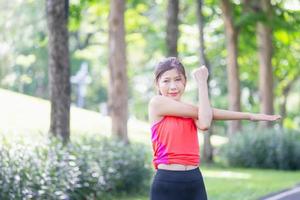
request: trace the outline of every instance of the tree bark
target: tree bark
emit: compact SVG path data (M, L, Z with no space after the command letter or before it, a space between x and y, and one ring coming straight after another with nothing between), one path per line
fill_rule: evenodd
M233 22L232 15L232 11L231 4L229 0L221 0L221 6L225 27L226 42L227 54L227 74L228 80L229 110L236 111L241 111L240 98L240 88L239 71L238 60L237 62L238 54L237 42L238 40L238 31ZM241 125L240 121L236 120L237 121L229 121L229 125L228 134L230 138L237 132L241 130Z
M286 109L286 105L289 93L290 93L290 91L295 83L298 79L297 75L296 77L295 75L294 78L288 82L286 86L283 89L282 93L282 97L283 99L281 103L280 101L280 114L282 118L279 122L281 127L283 127L283 123L285 118L287 114Z
M167 33L166 38L167 48L167 52L168 56L173 56L177 57L178 55L177 47L179 31L178 30L178 22L179 4L179 0L170 0L168 1L167 20Z
M204 36L204 30L203 32L204 26L204 21L202 9L203 4L203 0L197 0L197 15L198 19L199 35L199 42L200 46L199 51L199 59L201 67L203 65L205 65L207 67L210 74L210 76L208 78L208 90L209 96L211 96L209 86L209 82L211 78L212 74L211 73L211 68L209 63L206 57L205 51ZM213 128L211 127L204 135L204 145L203 160L208 163L212 163L213 161L213 148L211 142L211 136L213 133Z
M260 112L267 114L274 114L273 101L273 73L271 59L272 61L272 31L271 27L261 21L257 23L257 38L258 46L259 66L260 64L259 71L259 88L260 100L261 104L260 105ZM259 3L259 10L265 13L266 22L270 22L271 14L271 7L270 0L260 0ZM272 123L267 121L260 121L260 127L265 128L272 126Z
M125 0L111 0L110 8L109 21L109 66L110 76L109 99L109 108L112 121L112 134L119 139L124 141L128 143L127 129L128 111L128 85L126 63L126 54L125 33L124 20L125 4Z
M70 134L70 94L71 90L70 83L69 50L68 45L68 31L67 27L68 21L68 1L58 0L47 0L46 5L47 21L49 38L48 49L49 74L50 92L51 109L50 126L50 133L56 136L61 136L66 143L69 140Z

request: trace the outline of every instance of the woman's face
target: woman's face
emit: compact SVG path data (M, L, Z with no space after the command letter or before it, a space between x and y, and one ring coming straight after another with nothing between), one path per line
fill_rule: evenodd
M171 98L178 101L181 97L185 89L186 80L185 79L183 75L176 70L178 69L172 69L163 73L159 79L157 83L158 90L160 91L161 95Z

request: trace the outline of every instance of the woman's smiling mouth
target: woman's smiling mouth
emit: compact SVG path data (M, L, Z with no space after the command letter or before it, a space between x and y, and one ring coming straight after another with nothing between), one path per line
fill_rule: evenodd
M178 92L174 93L169 93L170 96L177 96L178 94Z

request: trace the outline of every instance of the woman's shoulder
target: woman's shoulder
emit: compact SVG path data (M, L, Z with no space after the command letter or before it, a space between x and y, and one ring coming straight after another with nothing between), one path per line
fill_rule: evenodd
M155 111L155 106L156 108L160 105L159 104L160 95L155 95L157 96L153 96L150 100L148 104L148 116L150 124L153 125L155 124L163 118L162 116L158 116Z
M162 102L167 100L167 97L165 97L161 95L157 95L153 96L150 100L148 105L149 107L154 106L156 106L162 103Z
M151 124L153 124L158 121L159 121L165 116L172 116L173 118L180 119L184 119L192 117L195 111L196 112L192 106L188 104L181 101L176 101L168 97L167 97L160 95L156 95L151 98L148 105L148 113L149 119Z

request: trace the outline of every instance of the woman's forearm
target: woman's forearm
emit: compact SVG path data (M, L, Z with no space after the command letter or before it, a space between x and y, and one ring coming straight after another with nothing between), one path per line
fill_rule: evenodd
M220 109L213 108L213 120L250 120L251 114L246 112L242 112L232 111Z
M282 119L280 115L272 115L260 113L254 113L242 112L230 111L226 110L218 109L213 108L213 119L216 120L242 120L261 121L274 121Z
M210 127L212 119L213 119L213 114L211 106L209 99L208 92L207 81L205 80L201 81L199 81L199 96L198 108L199 106L198 113L199 125L205 127Z

